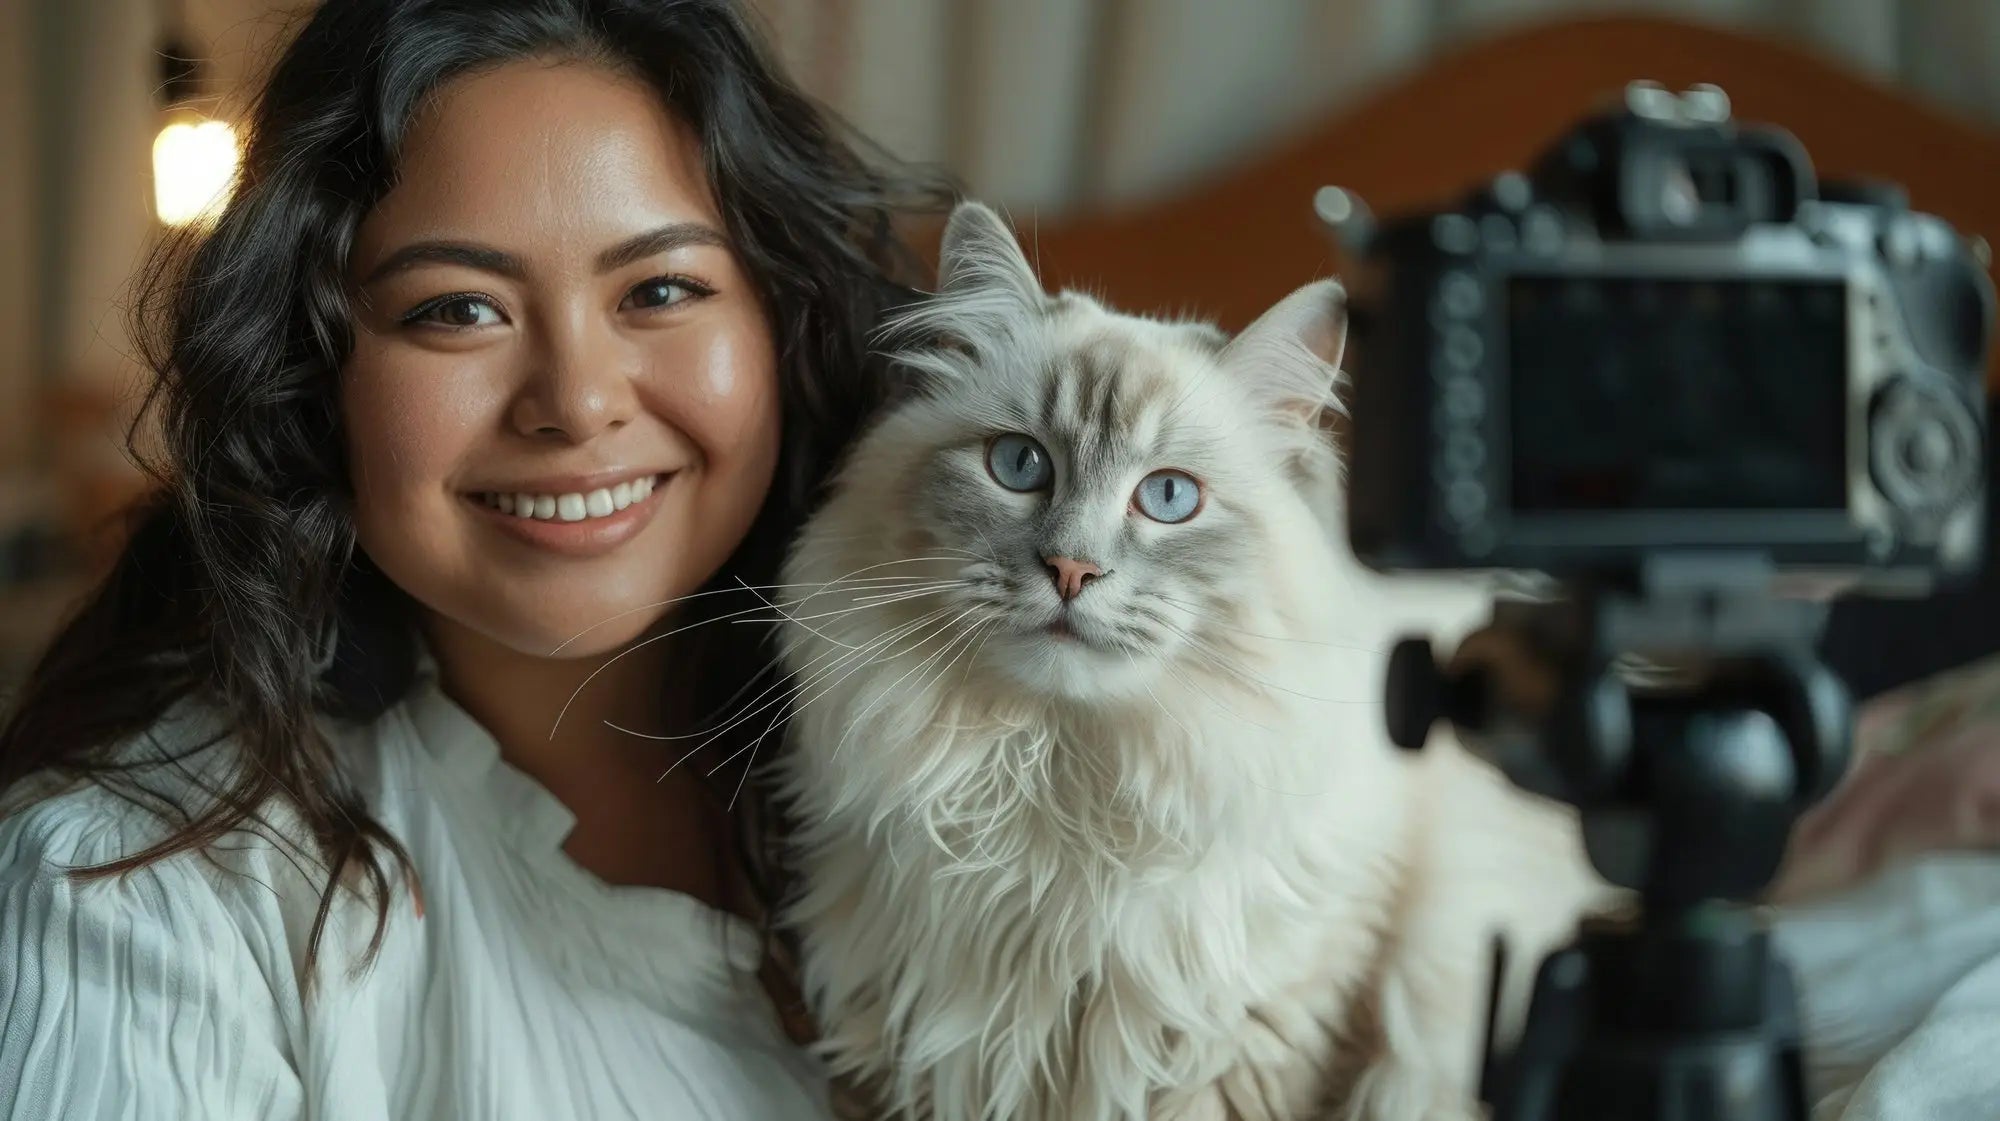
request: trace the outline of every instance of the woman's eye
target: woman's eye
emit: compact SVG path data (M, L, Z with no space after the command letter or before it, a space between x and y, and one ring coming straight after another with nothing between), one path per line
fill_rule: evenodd
M482 296L460 295L426 304L405 318L404 323L427 322L454 329L467 329L493 325L504 321L497 308Z
M707 293L688 282L662 277L645 281L630 290L621 304L621 309L650 309L670 306Z
M1033 438L1020 434L1004 434L989 442L986 463L991 476L1005 488L1019 492L1030 492L1043 489L1051 483L1053 475L1052 465L1045 449Z
M1199 511L1202 505L1202 496L1199 483L1186 473L1175 470L1161 470L1151 474L1141 481L1134 495L1135 504L1142 513L1159 522L1173 524L1187 521Z

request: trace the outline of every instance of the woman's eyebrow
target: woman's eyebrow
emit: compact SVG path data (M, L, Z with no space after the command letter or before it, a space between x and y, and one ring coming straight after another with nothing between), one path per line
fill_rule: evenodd
M408 244L390 254L374 268L362 282L362 287L370 286L391 275L427 263L452 264L506 276L513 279L523 279L525 271L518 258L501 250L469 243L433 241Z
M407 245L390 254L371 271L361 285L366 288L391 275L424 264L450 264L493 273L518 280L524 278L525 269L518 257L501 250L472 243L445 241L422 241ZM598 273L609 272L654 255L689 246L700 245L729 248L729 240L722 232L703 222L688 221L672 223L634 236L603 251L595 261Z
M609 272L654 255L689 246L700 245L729 248L729 240L722 232L707 224L693 221L672 223L636 236L605 250L597 259L598 273Z

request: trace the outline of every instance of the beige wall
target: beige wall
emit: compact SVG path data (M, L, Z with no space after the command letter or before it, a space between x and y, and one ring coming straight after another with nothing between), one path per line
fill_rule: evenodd
M29 413L38 376L37 357L40 320L35 300L38 291L33 279L38 250L30 218L36 173L32 132L30 52L31 16L29 4L0 4L0 475L24 466L33 455Z
M43 308L50 375L105 387L128 385L134 369L125 316L130 282L156 231L151 206L151 142L159 123L152 93L157 71L153 56L157 5L146 0L64 0L43 7L44 34L37 44L37 60L52 143L43 151L46 217L41 228L63 248L55 257Z

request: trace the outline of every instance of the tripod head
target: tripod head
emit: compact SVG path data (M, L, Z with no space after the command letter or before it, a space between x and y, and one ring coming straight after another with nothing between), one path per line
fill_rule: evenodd
M1851 713L1844 685L1811 654L1824 607L1808 601L1682 585L1655 570L1641 579L1581 585L1560 600L1496 603L1491 623L1466 639L1442 667L1425 639L1405 639L1391 658L1388 705L1392 736L1403 748L1420 748L1433 722L1448 719L1471 749L1492 761L1518 786L1579 807L1588 856L1605 879L1638 892L1637 914L1586 919L1573 942L1543 961L1525 1027L1511 1056L1489 1055L1481 1092L1499 1121L1602 1121L1609 1118L1718 1121L1804 1121L1806 1114L1792 981L1747 907L1774 876L1796 817L1834 784L1845 765Z

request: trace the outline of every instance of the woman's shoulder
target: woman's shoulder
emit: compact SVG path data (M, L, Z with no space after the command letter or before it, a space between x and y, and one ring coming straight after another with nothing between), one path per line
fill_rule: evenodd
M64 768L32 773L0 794L0 855L25 856L29 850L51 863L82 867L113 862L142 853L174 836L184 825L224 802L225 794L248 768L256 765L214 710L186 699L171 708L148 728L106 748L87 768ZM253 842L261 832L281 834L260 839L277 844L292 815L282 800L275 797L248 817L243 830Z
M0 1029L0 1068L16 1071L20 1080L0 1079L0 1116L15 1105L41 1116L95 1116L114 1100L144 1100L174 1116L297 1117L301 1089L295 1066L305 1022L304 948L314 913L313 865L269 834L290 827L280 807L263 811L270 830L232 830L210 845L120 866L172 837L227 765L233 746L226 737L205 741L182 712L108 754L127 768L86 778L39 773L8 791L0 822L0 1006L14 1009ZM186 1055L228 1055L226 1067L189 1068ZM149 1025L174 1025L174 1031L134 1030Z
M185 928L192 918L227 924L214 935L255 949L282 988L301 983L309 940L331 872L307 819L282 793L248 808L231 828L200 847L161 850L192 821L217 807L245 768L257 765L211 711L184 702L148 729L107 751L108 768L85 775L33 774L0 797L0 928L22 918L22 909L60 915L89 928L115 916L121 928ZM366 754L373 736L362 729L347 731L339 748ZM328 934L343 941L347 907L335 906ZM106 874L77 876L75 872L103 868Z

